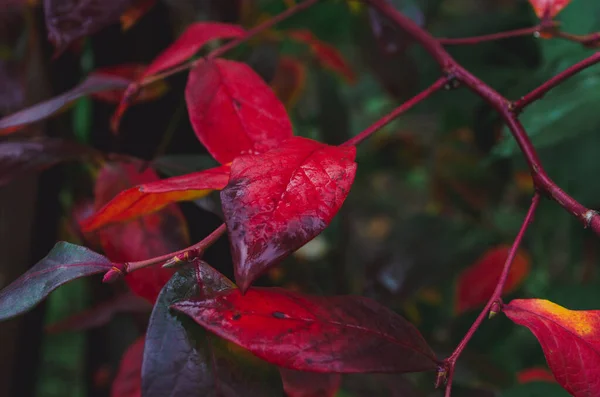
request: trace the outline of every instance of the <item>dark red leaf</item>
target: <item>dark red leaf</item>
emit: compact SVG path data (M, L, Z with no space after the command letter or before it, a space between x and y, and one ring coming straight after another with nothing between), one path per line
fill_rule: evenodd
M394 312L367 298L353 296L335 297L318 297L304 295L281 289L252 288L244 295L237 289L226 291L212 298L183 301L171 306L176 310L188 315L201 325L221 337L247 349L257 356L271 363L286 368L306 371L347 373L370 372L411 372L433 370L438 364L434 354L416 328Z
M46 25L48 30L48 38L55 46L57 53L61 52L71 43L77 39L94 33L111 24L119 20L120 15L129 7L131 0L44 0L44 9Z
M113 298L96 306L49 325L46 328L46 332L50 333L73 332L86 330L102 326L108 324L117 313L150 313L152 306L144 299L131 293L124 293Z
M535 299L517 299L504 306L503 311L513 322L526 327L536 336L543 350L549 366L557 382L571 394L576 397L587 397L600 395L600 339L600 311L572 311L547 300Z
M145 14L155 5L157 0L132 0L130 7L120 16L121 26L123 30L127 30L130 28Z
M522 384L526 383L535 382L544 382L555 383L556 381L554 377L550 371L546 368L529 368L519 371L517 374L517 378L518 382Z
M286 106L286 108L290 109L295 106L305 86L306 76L306 66L297 59L287 56L280 56L278 65L271 86L278 97Z
M95 157L99 154L92 148L75 143L59 139L43 138L35 138L25 141L10 141L0 143L0 186L5 185L15 178L25 173L43 170L61 162Z
M508 256L511 247L502 245L491 249L487 251L471 266L466 269L459 275L456 286L455 309L455 313L460 313L483 306L492 294L502 273L503 266ZM528 275L530 270L530 260L528 255L524 251L519 250L513 262L505 285L503 291L504 294L512 292L519 286Z
M92 231L109 224L131 220L141 216L151 214L171 204L179 201L194 200L204 197L214 190L220 190L224 188L229 180L230 166L226 165L220 167L156 181L148 182L120 192L117 196L98 210L94 216L86 220L83 225L85 231Z
M70 103L83 96L102 91L127 88L130 81L121 77L101 75L91 75L79 85L61 95L42 102L1 119L0 120L0 135L7 135L18 130L24 126L31 123L42 120L54 114Z
M185 220L180 210L175 205L169 205L156 212L127 223L107 227L97 232L104 251L109 258L116 262L126 262L143 260L170 253L188 247L189 241ZM158 176L151 168L139 173L137 164L107 164L101 171L97 179L95 193L96 199L95 204L96 208L100 208L117 193L133 184L159 181ZM152 266L127 274L125 279L130 288L137 294L154 303L161 289L171 277L174 271L157 266Z
M103 256L83 247L65 242L58 242L47 255L24 274L8 286L0 291L0 320L8 319L30 310L46 297L59 286L75 279L108 271L112 266L112 262Z
M241 154L261 153L278 146L284 140L294 134L285 108L268 85L247 64L221 59L200 62L190 73L185 93L191 123L198 138L216 160L222 163L228 163Z
M237 283L243 291L262 273L316 236L325 229L342 205L352 185L356 170L355 147L334 147L301 137L294 137L279 144L277 148L262 155L248 155L239 157L233 160L229 184L221 193L222 206L231 242Z
M141 383L142 363L144 351L145 339L143 335L133 343L126 351L122 357L117 375L112 385L111 392L111 397L141 397Z
M335 396L339 388L341 380L341 375L336 373L320 373L299 371L281 368L280 369L284 389L288 397L331 397Z
M163 289L158 299L149 322L144 355L142 388L144 397L184 396L227 397L261 397L282 394L269 391L269 384L261 383L259 378L244 377L245 370L253 371L249 368L240 367L233 353L214 346L212 335L208 335L200 328L186 318L177 317L168 307L181 300L200 296L198 279L202 281L204 295L213 296L216 292L235 288L233 283L205 263L198 261L196 269L185 269L175 275ZM185 326L191 330L189 333Z

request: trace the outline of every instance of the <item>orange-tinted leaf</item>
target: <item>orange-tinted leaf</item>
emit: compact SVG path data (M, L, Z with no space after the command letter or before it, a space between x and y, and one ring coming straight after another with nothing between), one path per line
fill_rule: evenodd
M140 78L146 69L146 65L142 64L124 64L115 66L97 69L91 74L96 76L121 77L131 82ZM150 101L158 98L164 94L168 89L168 85L165 81L161 80L153 83L141 89L139 93L131 103L138 103ZM99 92L92 94L93 98L110 103L120 103L125 92L125 88Z
M334 47L321 41L309 30L294 30L288 32L289 36L295 40L309 45L315 56L322 66L335 72L342 76L347 82L352 83L356 82L356 75L350 66L339 51Z
M145 337L143 335L133 343L126 351L122 357L117 375L111 387L111 397L141 397L141 380L143 356L144 352Z
M271 86L278 97L285 105L289 109L294 107L298 100L305 86L306 78L306 66L298 60L288 56L280 56L275 76L271 82Z
M484 253L473 265L466 269L459 275L456 286L455 307L456 313L461 313L482 306L491 296L495 288L510 250L510 246L499 246ZM530 260L527 254L520 250L514 259L503 293L509 293L515 290L527 276L530 270Z
M518 382L522 384L526 383L535 382L549 382L553 383L557 381L549 370L545 368L530 368L522 370L517 373L517 378Z
M575 397L600 396L600 311L572 311L547 300L535 299L519 299L511 302L503 307L503 311L513 322L526 327L536 336L544 352L548 364L557 382Z
M122 14L120 18L121 24L122 29L125 31L132 27L136 22L156 4L156 0L133 0L133 2L126 11Z
M570 0L529 0L538 18L542 19L542 18L546 17L553 18L572 1Z
M127 262L143 260L170 253L184 248L189 245L186 223L180 210L175 205L163 206L161 210L127 223L107 227L97 232L104 251L113 262ZM95 207L99 208L123 189L137 183L151 182L161 182L153 170L147 169L140 173L134 164L107 164L101 171L96 182L95 197ZM134 293L147 299L151 302L155 301L161 289L175 271L157 266L150 266L125 275L125 280Z
M278 146L279 143L293 135L292 127L285 108L267 84L247 64L221 59L204 61L191 71L186 88L185 95L191 123L198 138L214 158L221 163L228 163L241 154L252 154L261 153Z
M100 209L89 219L83 223L84 230L88 232L112 223L122 222L155 212L174 202L198 199L205 196L214 190L221 190L226 186L229 179L230 165L226 165L203 171L146 183L137 186L120 192L117 196Z
M331 397L335 396L339 388L341 380L341 375L334 373L317 373L292 370L280 367L280 371L283 384L284 390L288 397Z

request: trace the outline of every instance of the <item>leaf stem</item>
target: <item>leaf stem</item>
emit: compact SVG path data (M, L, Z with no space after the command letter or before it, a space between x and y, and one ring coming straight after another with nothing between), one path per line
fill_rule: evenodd
M457 360L487 315L491 316L497 313L502 304L501 299L502 293L508 277L511 267L520 245L527 230L532 222L540 200L540 195L536 192L532 199L531 204L504 264L502 272L495 289L484 308L469 329L452 354L444 362L443 370L447 372L445 397L450 397L451 393L451 389L455 366Z
M197 243L191 246L181 250L164 255L141 261L130 262L119 264L115 264L112 269L107 272L103 278L103 282L112 282L133 271L161 263L167 262L171 265L190 260L200 257L206 249L213 245L226 231L226 224L222 224L204 239Z
M384 116L369 127L357 135L340 145L343 146L353 146L357 145L385 126L398 117L398 116L407 111L420 102L427 98L433 93L444 87L450 81L445 77L441 77L427 88L412 98L402 104L388 114Z

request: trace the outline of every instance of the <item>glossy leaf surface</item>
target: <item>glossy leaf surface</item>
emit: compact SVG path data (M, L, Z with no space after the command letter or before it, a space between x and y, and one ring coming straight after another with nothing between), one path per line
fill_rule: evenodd
M466 269L459 275L456 286L455 309L456 313L460 313L483 306L491 296L501 275L503 266L508 256L511 246L499 246L485 252L473 265ZM512 292L519 286L528 275L530 271L530 260L528 255L522 251L518 251L516 256L513 262L505 285L503 291L504 294Z
M90 158L98 156L98 153L90 147L60 139L42 138L35 138L30 140L18 141L9 141L0 143L0 186L5 185L15 178L20 176L25 173L36 171L40 171L62 162Z
M44 12L46 24L48 31L48 38L55 46L58 52L64 50L69 44L78 39L96 32L108 25L117 21L119 17L128 7L132 0L44 0Z
M125 352L121 360L116 378L114 380L111 389L111 397L141 397L141 368L144 351L145 338L142 336L133 343Z
M33 308L59 286L75 279L108 271L112 266L112 262L105 257L86 248L65 242L58 242L46 256L15 281L0 291L0 321L23 313Z
M237 289L228 291L209 299L185 301L175 304L173 308L193 318L196 322L219 336L247 349L257 356L271 363L286 368L306 371L347 373L370 372L412 372L436 369L436 358L428 345L414 326L398 315L370 299L355 296L333 297L319 297L304 295L281 289L252 288L244 295Z
M87 79L77 86L70 90L58 96L42 102L8 116L0 119L0 135L6 135L14 132L26 125L34 122L42 120L56 113L70 103L83 96L103 91L126 88L130 82L129 80L121 77L102 75L91 75Z
M190 73L185 93L191 123L198 138L215 159L221 163L228 163L241 154L261 153L277 146L284 140L292 136L292 128L285 108L268 85L247 64L221 59L200 62Z
M309 30L294 30L288 32L289 36L293 39L308 45L319 62L323 67L332 71L342 76L347 82L352 83L356 82L356 75L350 66L339 51L334 47L320 40Z
M572 1L570 0L529 0L536 14L540 19L546 16L553 18Z
M281 375L285 392L288 397L331 397L335 396L339 388L341 380L341 375L336 373L320 373L300 371L280 368Z
M279 147L261 155L247 155L236 158L232 164L230 182L221 193L222 206L231 242L237 284L244 290L262 273L319 234L330 222L342 205L354 180L356 168L354 147L334 147L305 138L295 137L281 143Z
M265 392L265 386L258 384L257 380L249 381L242 376L234 365L234 359L231 353L219 352L213 343L213 337L206 334L202 329L185 317L179 317L168 308L180 300L206 295L210 296L217 292L235 288L232 283L213 268L202 262L198 262L196 269L185 269L174 275L161 293L151 316L147 333L147 341L144 355L142 388L144 397L185 396L196 396L219 397L224 396L239 397L250 396L254 397L276 395ZM203 293L199 293L199 279L203 285ZM185 329L191 327L192 333Z
M92 231L112 223L128 221L144 215L152 214L175 202L200 199L215 190L220 190L225 187L229 179L230 167L226 165L219 167L184 175L146 183L124 190L106 204L92 217L84 222L83 226L86 231Z
M570 393L577 397L600 395L600 378L598 370L600 366L600 311L573 311L546 300L536 299L512 300L502 311L514 322L527 327L536 336L543 350L549 366L557 382Z

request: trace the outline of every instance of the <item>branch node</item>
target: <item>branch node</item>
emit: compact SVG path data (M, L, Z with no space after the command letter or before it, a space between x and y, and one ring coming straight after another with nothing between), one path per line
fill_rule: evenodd
M488 319L491 319L497 315L502 309L502 302L498 301L494 301L496 302L493 302L490 308L489 314L488 315Z
M446 385L448 378L449 371L448 370L448 366L447 362L444 362L444 363L438 366L434 386L437 389L445 385Z
M599 215L598 211L593 210L589 210L583 214L583 217L585 221L584 228L589 228L594 217L595 216Z

